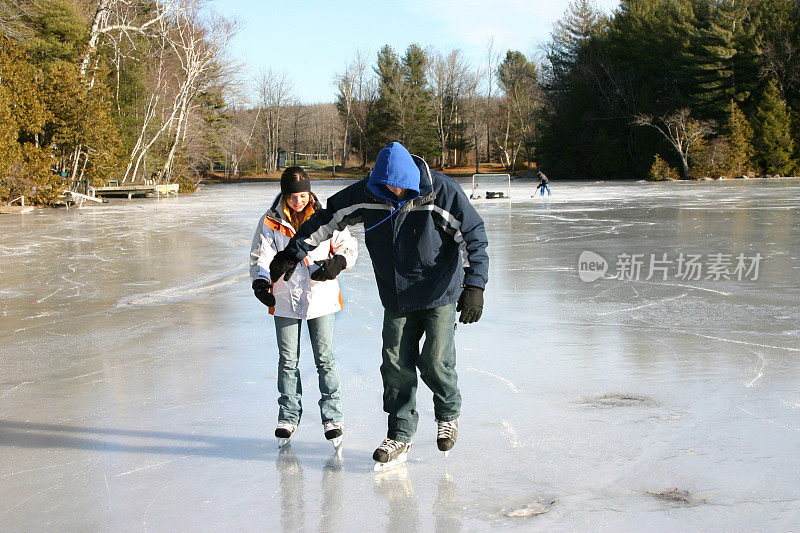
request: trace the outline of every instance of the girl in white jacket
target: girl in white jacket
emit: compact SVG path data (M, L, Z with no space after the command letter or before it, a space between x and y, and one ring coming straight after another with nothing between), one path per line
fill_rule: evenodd
M357 243L347 230L334 232L332 238L323 242L307 256L288 282L282 277L278 280L269 280L269 265L275 254L283 249L297 230L320 206L317 197L311 192L309 175L300 167L289 167L283 173L281 179L281 193L275 199L270 208L260 219L251 248L250 270L255 296L269 308L269 312L274 315L279 356L278 373L279 408L278 423L275 433L281 445L285 444L298 426L302 413L301 397L302 391L298 362L300 350L300 328L302 320L306 320L317 371L321 396L319 404L325 436L338 449L343 433L339 378L332 350L334 314L342 308L342 299L337 277L342 270L353 266L357 259Z

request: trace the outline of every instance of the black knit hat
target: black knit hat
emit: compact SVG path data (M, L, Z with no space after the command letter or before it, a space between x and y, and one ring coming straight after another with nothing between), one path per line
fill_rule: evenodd
M285 198L294 193L307 192L311 192L311 188L310 179L307 173L300 166L293 166L285 169L281 177L281 193Z

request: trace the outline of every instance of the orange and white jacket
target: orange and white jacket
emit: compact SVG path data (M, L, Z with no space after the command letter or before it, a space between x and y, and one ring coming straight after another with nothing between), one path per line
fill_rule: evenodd
M271 287L276 300L275 308L269 308L270 314L289 318L312 319L339 311L343 304L338 280L318 281L311 280L310 275L319 268L313 261L328 259L337 254L345 257L347 270L353 267L358 257L357 242L346 228L342 231L334 231L333 236L311 251L305 259L298 264L294 273L288 283L283 277ZM276 253L283 250L295 232L284 211L282 197L278 194L269 210L261 217L252 242L250 256L250 275L253 280L259 278L270 280L269 265ZM310 201L316 211L321 208L317 197L312 192Z

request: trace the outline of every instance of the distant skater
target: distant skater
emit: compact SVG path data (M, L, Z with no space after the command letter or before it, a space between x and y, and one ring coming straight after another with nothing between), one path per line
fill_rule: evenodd
M254 294L274 316L278 348L278 377L279 405L278 422L275 434L281 446L287 443L298 426L302 413L301 399L302 391L299 366L301 322L306 321L317 371L321 397L319 404L325 437L339 450L343 434L343 420L339 387L339 377L332 348L334 316L343 306L337 277L341 271L354 265L357 259L357 242L345 228L340 231L334 231L298 265L296 276L290 280L269 278L269 265L273 258L285 248L299 227L315 213L322 209L317 197L311 192L309 176L301 167L288 167L281 176L281 192L273 201L269 210L261 217L253 239L250 256L250 270Z
M542 197L545 195L545 189L549 197L551 195L551 191L549 185L549 180L546 175L542 172L538 170L538 176L540 181L534 194L534 197L539 190Z

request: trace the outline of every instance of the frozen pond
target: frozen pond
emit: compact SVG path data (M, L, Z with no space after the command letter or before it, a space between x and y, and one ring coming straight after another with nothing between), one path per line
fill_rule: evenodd
M800 180L751 180L720 183L552 183L552 198L531 198L534 185L514 183L511 199L478 202L490 242L491 269L483 318L475 325L457 327L458 368L463 399L460 440L447 460L436 449L431 393L419 384L420 425L408 467L375 477L370 454L386 434L379 376L381 309L361 229L355 228L363 255L355 268L341 275L346 308L336 318L335 347L344 390L345 448L340 462L323 436L316 404L316 376L306 336L301 362L306 414L290 448L279 454L273 434L277 413L275 332L265 308L253 297L246 267L252 231L278 185L215 186L194 195L167 199L117 200L105 206L0 217L0 525L11 531L166 530L485 530L495 527L548 531L793 530L800 524ZM578 260L584 250L599 254L608 263L604 277L588 283L579 279ZM314 184L324 198L344 184Z

